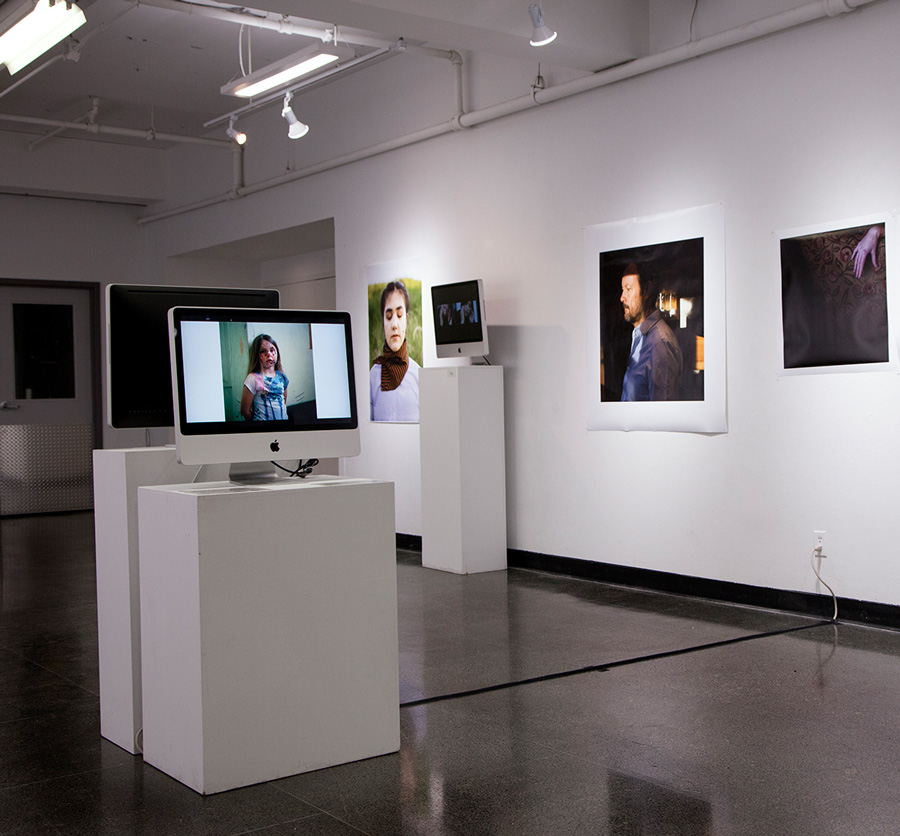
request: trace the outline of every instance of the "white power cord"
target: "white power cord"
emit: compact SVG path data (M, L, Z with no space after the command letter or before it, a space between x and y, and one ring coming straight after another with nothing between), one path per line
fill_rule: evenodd
M838 606L837 599L833 590L822 578L817 569L815 563L815 559L817 556L821 556L822 546L817 546L812 550L811 557L811 565L815 575L819 581L828 590L831 595L833 600L834 610L832 621L836 622L838 617Z

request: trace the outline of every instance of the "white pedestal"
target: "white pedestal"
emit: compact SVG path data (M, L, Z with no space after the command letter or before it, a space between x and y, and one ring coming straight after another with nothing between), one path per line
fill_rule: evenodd
M419 374L422 507L422 563L425 567L463 574L506 569L507 559L503 384L503 369L499 366L460 366L422 369Z
M141 691L139 571L138 566L137 489L141 486L184 482L194 477L199 468L177 464L174 447L146 447L132 449L94 450L93 467L100 687L101 735L134 755L138 752L136 737L142 726ZM228 476L226 465L218 479Z
M148 487L139 491L144 760L201 793L209 794L399 750L399 666L393 484L368 480L315 477L250 488L229 485Z

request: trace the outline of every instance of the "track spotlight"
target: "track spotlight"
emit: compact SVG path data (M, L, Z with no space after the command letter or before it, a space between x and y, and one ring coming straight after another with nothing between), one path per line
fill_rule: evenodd
M554 40L557 36L557 32L552 30L544 24L542 9L539 3L529 6L529 12L534 30L530 43L533 46L540 46L548 44Z
M309 126L303 123L297 118L290 105L292 95L289 91L285 96L283 105L282 116L288 123L289 127L288 136L292 139L298 139L306 135L309 130Z
M236 117L232 116L229 121L229 125L226 131L227 134L233 141L242 146L246 143L247 137L245 133L240 131L235 128Z

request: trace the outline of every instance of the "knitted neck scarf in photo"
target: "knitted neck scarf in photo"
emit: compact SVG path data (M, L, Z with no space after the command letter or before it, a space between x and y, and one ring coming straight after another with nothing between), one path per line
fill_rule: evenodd
M381 391L394 391L401 383L406 373L409 363L407 343L405 339L399 351L394 351L389 348L386 342L383 346L383 353L373 361L382 366L381 375Z

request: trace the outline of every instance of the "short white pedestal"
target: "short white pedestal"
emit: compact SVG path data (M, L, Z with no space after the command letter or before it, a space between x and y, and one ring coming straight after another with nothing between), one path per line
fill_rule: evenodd
M144 760L197 791L208 794L396 751L400 743L397 600L393 484L368 480L315 477L250 488L228 485L148 487L139 491Z
M507 569L507 555L503 382L503 369L499 366L460 366L422 369L419 374L422 507L422 563L424 567L464 574Z
M93 467L101 722L101 735L134 755L138 752L136 737L142 726L141 695L140 624L137 491L140 486L185 482L196 475L197 466L182 466L176 462L175 447L146 447L130 449L98 449L93 452ZM228 476L226 465L219 479Z

